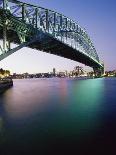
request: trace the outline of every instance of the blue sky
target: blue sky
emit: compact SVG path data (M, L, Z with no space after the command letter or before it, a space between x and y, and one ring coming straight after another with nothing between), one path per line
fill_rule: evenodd
M101 61L104 61L106 70L111 70L116 69L116 8L116 1L114 0L24 0L21 1L31 3L40 6L57 11L73 19L78 22L81 26L85 28L90 36L99 55ZM12 73L13 72L21 73L22 72L26 72L26 71L30 73L43 72L52 71L53 66L54 67L58 70L72 70L74 66L78 65L78 63L67 59L56 56L38 51L25 48L18 51L0 62L0 67L2 67L5 69L10 69Z

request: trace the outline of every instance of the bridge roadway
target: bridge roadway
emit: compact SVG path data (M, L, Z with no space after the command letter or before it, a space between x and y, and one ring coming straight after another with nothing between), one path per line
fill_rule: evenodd
M104 66L100 63L98 55L93 45L93 44L85 30L80 27L75 22L71 20L70 21L70 27L68 27L68 24L69 18L66 17L60 14L47 9L41 8L42 9L39 13L38 15L37 11L38 7L28 4L17 1L9 0L3 0L4 4L0 9L0 39L3 40L3 47L1 47L1 51L0 60L1 60L20 49L26 46L35 49L53 54L67 58L72 60L77 61L93 68L94 69L103 71ZM14 43L20 45L16 48L12 49L11 50L10 43ZM31 16L29 8L25 7L30 7L30 9L34 9L31 11L34 12L32 18ZM53 13L52 22L50 20L51 12ZM58 19L57 19L60 15L60 23L58 23ZM16 12L21 8L22 12ZM63 26L64 22L65 18L66 22L63 28ZM40 16L39 14L43 14L42 10L45 14ZM12 9L14 6L15 10ZM20 14L20 17L17 15ZM74 28L71 26L74 25ZM51 27L52 24L52 29ZM40 10L40 6L39 9Z

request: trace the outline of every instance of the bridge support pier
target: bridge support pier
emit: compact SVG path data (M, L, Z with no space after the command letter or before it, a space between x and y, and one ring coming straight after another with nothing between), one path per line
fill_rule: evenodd
M95 77L96 78L102 77L104 73L104 67L98 68L93 67L93 69Z

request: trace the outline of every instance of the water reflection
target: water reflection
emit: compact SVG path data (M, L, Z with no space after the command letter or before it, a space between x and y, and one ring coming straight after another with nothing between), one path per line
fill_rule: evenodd
M104 96L103 97L104 89L104 79L95 79L91 80L84 80L79 82L75 81L72 90L72 95L70 99L71 104L73 101L73 107L72 105L70 111L72 116L76 117L77 121L78 119L78 124L79 124L77 128L81 131L85 130L85 132L88 130L96 129L98 128L95 128L99 126L101 121L100 120L102 113L102 107Z
M75 132L77 133L76 129L81 130L81 128L89 128L89 124L90 126L94 121L100 117L100 113L99 109L101 109L102 105L102 97L104 88L104 84L103 79L82 80L78 80L58 79L51 80L45 79L38 80L34 79L36 80L15 80L14 83L14 87L6 92L4 95L4 109L6 114L8 118L17 119L27 119L32 117L32 118L39 114L40 115L44 113L45 113L46 116L47 114L52 115L55 119L56 117L56 121L59 126L64 126L64 130L70 123L75 128ZM74 124L74 120L78 125ZM81 125L79 125L80 122Z
M4 121L2 117L0 117L0 145L2 145L5 141L5 132L4 129L5 131L4 126Z
M5 133L6 145L10 146L8 150L14 149L14 145L20 146L20 150L16 146L16 151L21 151L27 154L33 150L37 150L41 154L45 155L45 152L50 153L54 150L60 150L55 154L63 152L65 155L68 150L73 151L77 149L81 151L87 150L91 146L97 149L96 144L100 139L102 144L103 140L103 133L102 131L104 123L104 114L106 111L106 102L105 98L107 98L104 88L106 89L106 86L104 86L106 80L102 79L83 80L69 79L33 79L29 80L15 80L13 88L8 90L2 97L2 103L1 124L6 124L1 126L1 132L4 128Z
M62 103L65 103L67 100L68 93L67 95L68 91L68 87L67 80L65 79L61 79L60 83L59 84L61 88L60 95Z
M44 80L39 81L35 80L33 80L33 82L30 80L26 80L20 81L22 80L17 80L15 81L14 82L14 87L10 90L8 90L5 94L4 99L5 105L4 103L6 113L10 116L8 117L25 117L34 113L36 113L36 109L37 111L41 111L42 107L46 105L44 104L47 104L47 100L49 99L50 95L51 87L50 89L47 79L45 83Z
M93 108L95 109L99 106L100 106L101 101L102 103L102 98L104 90L104 79L94 79L92 80L85 80L78 82L76 82L74 87L73 88L73 93L74 93L73 97L73 101L77 103L80 103L76 105L80 106L80 108L78 107L80 110L92 110Z
M63 104L62 95L60 95L61 97L58 101L58 103L62 103L62 105L61 109L58 110L58 119L56 124L55 124L59 129L60 134L70 135L72 136L76 135L80 136L84 134L89 134L89 132L93 132L99 128L101 124L102 106L103 102L102 101L104 97L104 81L105 80L101 79L93 80L77 80L71 81L73 80L68 80L64 81L67 83L67 92L65 95L65 104Z
M0 138L2 134L3 124L3 120L1 116L0 119Z

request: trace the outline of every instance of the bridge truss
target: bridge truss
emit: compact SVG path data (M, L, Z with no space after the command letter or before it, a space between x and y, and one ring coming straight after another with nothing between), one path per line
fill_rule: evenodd
M14 0L0 0L0 39L2 39L3 43L0 47L0 61L14 52L26 46L54 54L66 57L71 59L74 60L78 60L78 61L94 68L103 68L103 66L100 62L98 55L94 46L92 42L85 29L81 28L76 22L69 18L61 14L51 10L36 6L18 1ZM74 51L79 54L71 54L67 55L68 52L63 53L64 50L69 51L69 52ZM11 43L19 44L16 48L11 48ZM77 59L76 56L80 57L80 60L79 58ZM57 50L58 47L58 52Z

